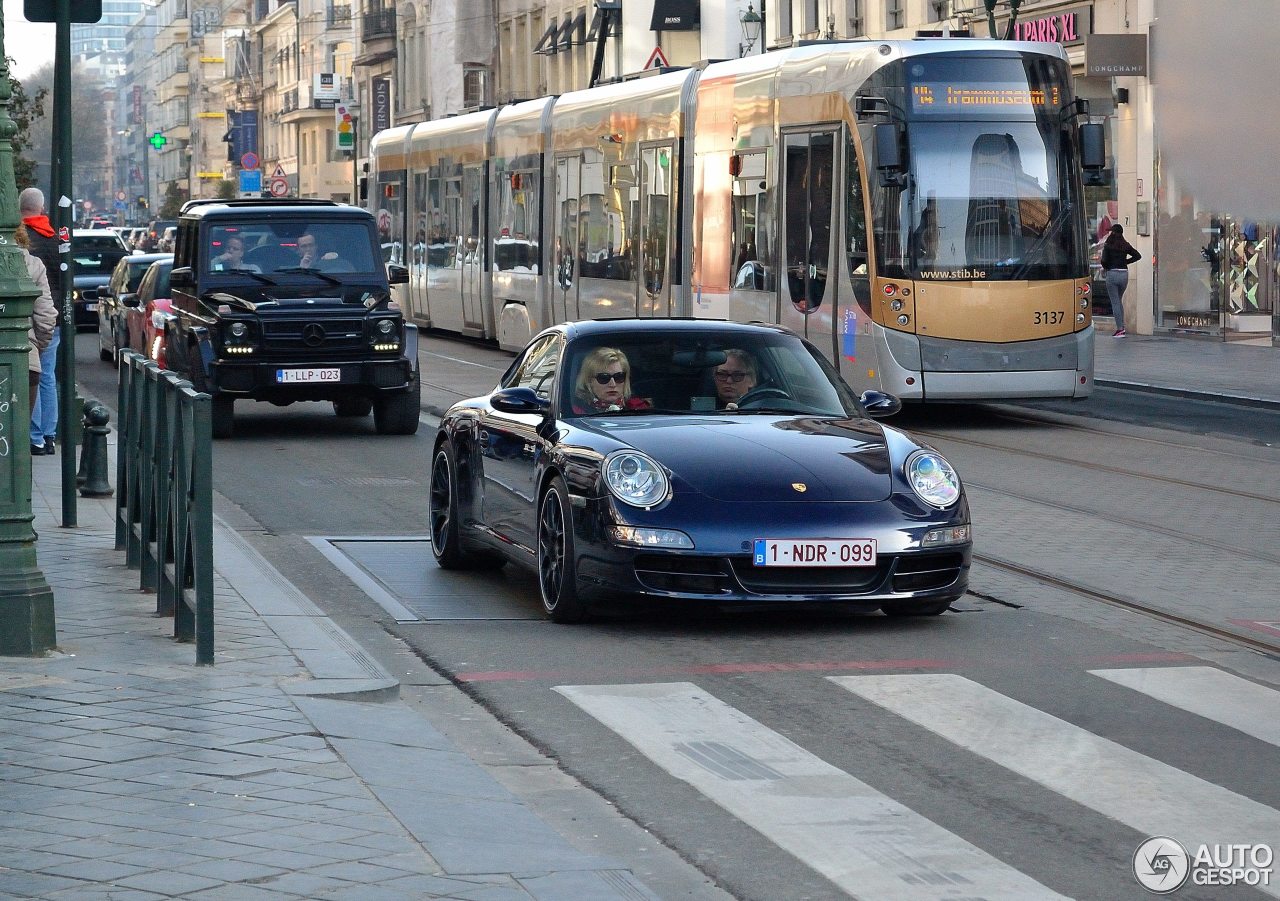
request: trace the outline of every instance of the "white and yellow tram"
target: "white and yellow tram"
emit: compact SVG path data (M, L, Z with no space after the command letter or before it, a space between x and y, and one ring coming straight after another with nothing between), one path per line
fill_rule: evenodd
M368 198L383 227L387 259L410 267L410 283L396 288L402 308L418 323L521 348L536 330L559 321L607 317L684 316L781 323L815 342L856 388L876 387L912 401L1088 396L1093 384L1093 332L1081 174L1102 168L1101 126L1083 124L1065 55L1057 45L960 39L813 44L384 131L372 141Z

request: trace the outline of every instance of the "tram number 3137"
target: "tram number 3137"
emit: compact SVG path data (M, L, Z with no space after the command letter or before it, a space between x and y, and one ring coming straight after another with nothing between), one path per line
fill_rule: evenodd
M1038 310L1034 312L1034 324L1039 325L1054 325L1061 324L1064 320L1065 315L1062 311L1044 310Z

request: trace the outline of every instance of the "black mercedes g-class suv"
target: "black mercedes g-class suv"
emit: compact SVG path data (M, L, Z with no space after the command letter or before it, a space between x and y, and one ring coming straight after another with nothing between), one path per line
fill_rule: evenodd
M391 300L389 285L407 282L409 273L402 265L383 265L374 216L360 208L326 200L190 200L180 211L170 285L174 317L166 327L166 357L169 366L212 397L213 437L228 438L234 430L234 400L256 399L282 405L305 400L330 400L338 416L366 416L372 410L378 433L411 435L417 431L421 391L417 360L417 331Z

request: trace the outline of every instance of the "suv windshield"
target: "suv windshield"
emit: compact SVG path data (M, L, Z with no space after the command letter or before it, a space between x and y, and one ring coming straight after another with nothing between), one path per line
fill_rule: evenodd
M370 230L367 223L360 221L283 221L275 219L269 222L260 219L239 224L215 225L209 229L209 244L203 257L205 272L214 275L238 273L278 274L374 273L382 266L375 260Z

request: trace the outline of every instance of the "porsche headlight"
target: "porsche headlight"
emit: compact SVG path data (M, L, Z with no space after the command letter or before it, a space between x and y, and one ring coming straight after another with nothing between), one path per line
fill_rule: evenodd
M908 458L905 468L905 475L915 494L928 505L939 508L949 507L959 499L961 488L960 479L948 462L936 452L922 450L914 453Z
M655 506L667 498L669 490L669 482L661 467L649 457L636 451L616 451L605 458L603 471L605 483L609 490L618 500L635 507L648 508Z

